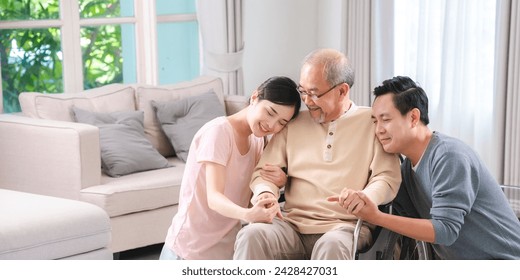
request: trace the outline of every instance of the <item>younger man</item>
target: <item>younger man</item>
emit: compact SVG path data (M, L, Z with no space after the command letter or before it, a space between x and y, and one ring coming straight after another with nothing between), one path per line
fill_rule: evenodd
M376 125L376 135L386 152L403 154L406 158L402 165L402 184L394 203L395 209L401 216L390 215L380 212L364 193L357 193L366 203L362 208L354 209L353 213L367 222L379 225L406 236L419 240L431 242L437 255L444 259L520 259L520 224L500 187L478 156L472 149L461 141L428 129L428 99L423 89L408 77L393 77L374 89L373 117Z

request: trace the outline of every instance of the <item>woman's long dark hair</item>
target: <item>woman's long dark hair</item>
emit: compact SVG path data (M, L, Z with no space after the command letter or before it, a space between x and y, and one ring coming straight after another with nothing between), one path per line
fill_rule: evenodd
M290 106L294 106L295 110L293 115L291 119L296 118L300 110L301 104L301 98L299 93L297 90L297 86L295 82L291 79L287 77L281 76L276 76L268 79L264 82L257 88L259 100L267 100L276 104L281 105Z

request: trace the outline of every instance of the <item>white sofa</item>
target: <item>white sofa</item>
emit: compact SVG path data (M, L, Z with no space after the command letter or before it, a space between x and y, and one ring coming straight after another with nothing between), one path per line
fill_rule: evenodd
M97 205L106 211L110 219L112 231L112 241L109 247L113 253L164 242L167 230L177 209L179 189L185 165L173 152L172 146L163 132L151 104L152 100L163 102L199 95L209 91L215 92L227 115L234 113L247 105L248 99L242 96L224 96L222 82L218 77L201 76L191 81L165 86L152 86L114 84L78 93L55 94L21 93L19 98L23 114L0 114L0 188L84 201ZM133 110L144 112L144 128L145 136L169 163L170 167L134 173L118 177L111 177L101 171L100 140L99 128L93 125L75 122L71 110L72 106L91 111L104 113Z
M89 203L73 200L0 189L0 260L52 260L56 259L79 260L109 260L113 257L112 253L108 248L110 241L110 223L108 215L100 208Z

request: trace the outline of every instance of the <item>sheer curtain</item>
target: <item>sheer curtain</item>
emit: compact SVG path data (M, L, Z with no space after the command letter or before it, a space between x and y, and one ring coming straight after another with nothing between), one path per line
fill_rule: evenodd
M224 88L224 93L228 95L244 95L242 63L244 44L242 30L242 0L197 0L197 15L200 31L203 51L202 74L217 76L223 80Z
M497 78L497 83L505 94L506 105L504 158L504 184L516 186L520 186L520 99L519 97L520 91L520 6L519 1L513 0L499 0L499 29L499 38L497 45L500 60L496 61L498 65L503 66L502 71Z
M371 84L370 76L371 66L370 62L371 52L370 44L371 42L371 1L346 0L345 4L347 25L346 23L346 52L355 70L355 81L350 93L350 98L358 105L369 106L371 93L373 88Z
M494 81L496 0L426 0L422 1L408 0L395 0L394 29L395 48L394 53L394 75L406 75L418 82L425 89L430 101L430 128L460 139L475 149L496 177L501 178L503 135L497 126L503 127L503 118L504 104L497 102Z

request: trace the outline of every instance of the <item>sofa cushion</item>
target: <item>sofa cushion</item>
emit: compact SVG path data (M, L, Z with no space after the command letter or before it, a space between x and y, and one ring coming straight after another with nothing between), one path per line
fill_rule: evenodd
M97 126L99 130L102 168L109 176L116 177L137 172L167 167L169 162L161 155L157 151L145 137L143 124L144 114L140 111L133 111L106 113L96 113L87 111L76 107L72 107L73 116L78 122L85 123Z
M106 212L94 205L79 201L0 189L0 251L0 260L17 260L28 259L32 260L59 259L70 257L87 258L112 259L112 254L108 249L111 236L110 220ZM93 251L101 254L90 255Z
M204 94L162 103L152 101L152 106L164 132L167 136L175 151L177 157L186 162L191 142L195 134L204 124L213 119L220 116L225 116L225 112L220 103L215 93L209 92Z
M144 211L157 209L178 204L180 187L185 164L176 157L167 158L171 167L132 174L118 178L114 178L104 175L102 176L100 185L81 189L80 200L92 203L105 209L110 217L114 217Z
M152 100L159 102L165 102L173 100L180 100L180 99L198 95L211 91L215 92L225 111L223 87L221 79L216 77L202 76L193 80L169 85L150 87L152 86L137 86L136 92L137 94L137 109L144 111L144 120L145 134L153 145L162 155L167 157L175 155L174 150L167 137L162 130L161 126L151 105Z
M135 90L132 86L120 84L112 84L97 88L83 91L78 93L47 94L34 92L22 92L19 96L20 104L23 114L29 117L64 121L74 121L70 109L73 106L86 110L96 112L103 112L107 113L111 112L136 110L135 94Z

